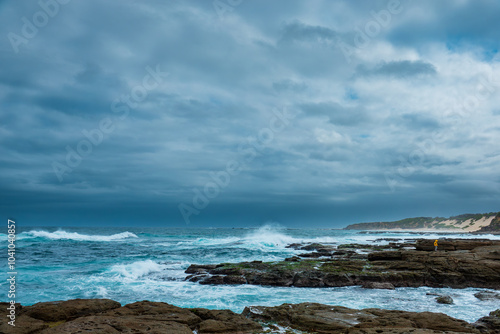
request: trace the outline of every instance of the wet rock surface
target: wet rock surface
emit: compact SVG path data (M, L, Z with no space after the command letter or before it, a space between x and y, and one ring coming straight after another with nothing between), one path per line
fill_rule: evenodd
M445 295L444 296L440 296L436 298L436 302L440 304L453 304L454 302L451 296Z
M439 239L438 251L434 251L434 239L418 239L411 243L407 242L398 243L392 241L387 245L346 244L335 247L331 245L313 244L290 244L289 248L310 251L276 262L264 262L260 261L236 263L226 263L209 266L192 264L185 272L191 275L186 279L203 284L249 284L279 286L314 287L333 287L359 285L369 288L380 288L381 284L385 284L386 288L395 287L418 287L423 286L461 288L472 287L500 289L500 241L484 239Z
M488 316L480 318L478 321L473 324L476 328L480 330L481 334L482 333L500 334L500 309L498 309L498 310L490 312Z
M386 289L393 290L396 288L390 283L386 283L372 282L368 282L362 285L363 288L372 289Z
M370 309L357 310L338 306L332 306L314 303L302 303L300 304L285 304L275 307L246 307L242 314L251 319L266 322L275 322L280 325L307 332L322 333L441 333L445 332L468 333L480 333L474 326L464 321L455 319L443 314L426 312L418 313L412 312Z
M106 311L121 307L120 303L106 299L74 299L76 300L66 301L44 302L35 304L32 306L27 306L22 309L22 313L32 318L41 320L47 322L55 322L65 320L69 320L88 315Z
M483 301L490 300L499 300L500 303L500 293L498 293L490 291L481 291L474 294L475 297Z
M15 328L8 325L5 319L0 319L0 333L42 333L47 334L62 333L66 334L79 333L159 333L179 334L230 333L234 334L267 333L336 333L497 333L500 329L500 310L493 312L472 324L438 313L424 312L420 313L390 310L370 309L357 310L344 307L313 303L285 304L273 307L249 306L240 314L227 310L212 310L200 308L180 308L166 303L143 301L121 306L115 301L104 299L72 300L61 302L41 303L26 307L17 306L18 314Z

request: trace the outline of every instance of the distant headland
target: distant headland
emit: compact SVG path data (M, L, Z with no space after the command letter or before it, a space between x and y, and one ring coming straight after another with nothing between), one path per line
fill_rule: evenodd
M396 221L388 222L372 222L352 224L344 228L347 230L395 230L438 231L461 232L490 233L500 233L500 211L480 214L464 214L447 218L441 217L422 217L408 218Z

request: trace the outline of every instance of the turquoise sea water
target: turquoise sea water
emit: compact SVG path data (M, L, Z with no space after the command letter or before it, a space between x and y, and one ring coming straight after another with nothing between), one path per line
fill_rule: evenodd
M141 300L161 301L183 307L227 308L237 312L250 305L279 305L283 303L315 302L357 308L373 307L414 311L442 312L454 317L470 321L474 321L499 307L498 301L480 301L472 295L481 289L469 289L399 288L392 290L373 290L356 287L330 288L300 288L264 287L247 285L233 286L210 286L184 281L184 270L192 263L202 264L259 260L266 261L280 260L301 252L284 247L291 243L302 242L316 242L337 244L350 243L388 243L378 238L414 239L419 238L436 238L436 234L384 233L378 234L353 231L318 229L289 229L272 226L266 226L256 229L193 229L171 228L25 228L17 231L17 292L16 301L24 305L28 305L43 301L64 300L78 298L110 298L123 304ZM455 301L454 305L438 305L427 292L450 294ZM1 301L7 301L8 282L3 279L0 288ZM462 237L471 238L476 236L454 234L447 237ZM0 234L0 239L6 246L7 234ZM7 257L4 258L3 273L7 272ZM497 240L500 236L485 236Z

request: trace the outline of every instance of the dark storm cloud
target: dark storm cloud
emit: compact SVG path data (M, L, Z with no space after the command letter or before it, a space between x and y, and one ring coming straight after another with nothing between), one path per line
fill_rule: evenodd
M307 115L318 116L326 116L330 123L338 125L349 126L354 126L368 121L369 117L367 113L360 107L346 107L334 102L322 102L320 103L312 103L304 104L300 107Z
M0 209L4 216L21 218L27 224L69 225L74 224L154 224L185 225L178 203L192 205L193 197L236 161L242 168L200 214L191 216L193 226L257 225L272 219L286 225L303 226L303 222L333 227L364 220L381 220L416 215L444 215L494 210L498 202L498 132L494 127L499 101L495 96L473 95L483 77L499 77L495 52L499 28L494 16L499 4L486 1L435 2L424 1L393 16L363 48L353 46L353 37L389 5L386 1L256 1L240 3L222 17L208 1L70 1L29 34L34 15L43 10L37 2L1 2L0 81ZM474 110L466 109L457 123L453 125L445 112L473 102ZM343 41L354 47L350 63L338 42ZM391 190L384 175L397 179L397 188ZM449 91L467 92L460 101L450 96ZM55 171L54 164L66 169L61 179ZM155 87L151 71L158 71ZM283 109L295 115L286 119ZM22 39L17 45L12 34Z
M323 151L312 152L309 156L309 158L319 160L330 161L328 162L337 161L341 162L343 161L347 161L352 157L349 151L345 150L335 150L338 152L334 152L322 150Z
M495 1L456 1L448 0L446 1L418 3L420 10L413 15L409 15L408 19L398 23L397 29L392 30L389 36L389 40L394 43L400 45L415 45L423 47L430 42L440 42L444 41L449 47L453 48L465 44L475 44L484 45L498 49L500 37L500 24L497 15L500 9L500 3Z
M335 39L337 35L333 30L326 27L308 25L301 22L296 21L288 24L284 27L284 31L282 36L280 42L285 43L291 43L296 41L305 42L332 43Z
M417 113L411 114L402 114L403 121L403 125L404 123L408 128L412 129L433 131L440 128L440 124L436 120Z
M373 68L367 68L366 66L362 65L359 66L357 72L359 75L366 76L376 75L385 76L390 76L398 78L402 78L423 75L431 75L436 74L436 69L432 64L421 61L406 61L393 61L388 63L384 62L380 64Z
M288 79L284 79L276 82L273 82L273 88L278 92L285 92L290 91L288 92L298 93L302 92L307 89L307 85L306 84L302 82L298 82Z

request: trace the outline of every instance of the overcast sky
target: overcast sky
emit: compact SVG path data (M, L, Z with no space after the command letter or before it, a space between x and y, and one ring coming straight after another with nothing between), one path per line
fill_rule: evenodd
M342 227L349 223L398 219L415 216L440 216L500 210L500 55L500 2L494 0L404 1L279 1L241 0L191 1L186 0L130 1L66 0L18 1L0 1L0 174L0 210L3 218L12 217L24 225L62 225L254 226L273 221L289 227Z

